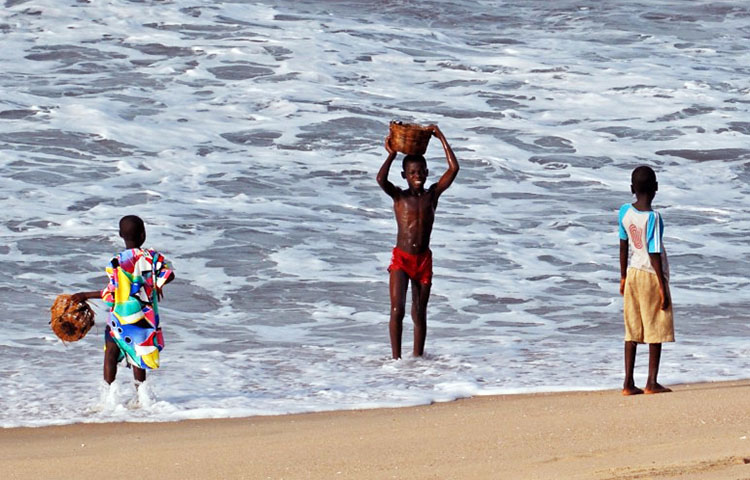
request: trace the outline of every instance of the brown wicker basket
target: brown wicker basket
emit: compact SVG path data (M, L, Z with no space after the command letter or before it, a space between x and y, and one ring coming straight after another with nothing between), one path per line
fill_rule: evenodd
M390 122L390 145L397 151L409 155L423 155L426 151L429 142L432 135L432 129L421 125L404 123L397 121Z
M73 302L70 295L59 295L55 300L51 308L51 317L50 324L53 331L62 341L73 342L82 339L88 332L94 324L94 313L90 306L86 302L80 303Z

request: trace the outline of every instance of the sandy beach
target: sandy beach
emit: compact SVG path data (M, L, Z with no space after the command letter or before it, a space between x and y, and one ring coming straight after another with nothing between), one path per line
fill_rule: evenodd
M749 479L750 469L750 381L676 385L673 393L622 397L618 390L482 397L417 407L159 423L76 424L67 426L0 430L0 470L7 479L88 479L113 478L132 478L145 472L163 479L497 479Z

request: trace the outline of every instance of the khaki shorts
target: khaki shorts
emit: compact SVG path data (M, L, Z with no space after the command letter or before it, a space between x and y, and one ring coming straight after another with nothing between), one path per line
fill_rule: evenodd
M640 343L661 343L674 341L673 312L671 302L668 310L661 310L661 301L658 282L656 274L633 268L628 268L624 293L624 307L625 341L632 341Z

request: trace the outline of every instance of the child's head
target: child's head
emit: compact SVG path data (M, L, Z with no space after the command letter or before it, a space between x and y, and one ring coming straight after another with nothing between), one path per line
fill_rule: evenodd
M403 158L402 165L402 177L407 180L410 188L419 188L423 186L428 174L427 164L425 158L421 155L407 155Z
M655 172L649 166L639 166L633 170L631 178L631 189L632 193L636 194L655 195L655 193L658 189L658 184Z
M415 163L423 165L425 169L427 168L426 159L421 155L405 155L402 161L402 168L405 172L409 163Z
M145 225L143 221L140 217L133 215L128 215L121 218L119 222L119 234L121 238L126 241L135 244L138 248L144 243L146 238Z

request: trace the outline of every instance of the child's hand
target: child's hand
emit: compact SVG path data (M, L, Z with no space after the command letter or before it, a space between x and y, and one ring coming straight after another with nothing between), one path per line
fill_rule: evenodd
M71 295L71 301L78 303L85 303L89 299L100 298L100 292L96 291L91 291L89 292L79 292Z
M392 136L388 135L385 140L385 148L388 153L392 155L397 153L395 149L391 146L390 141L391 141L391 137Z
M664 288L660 288L661 308L663 310L667 310L671 304L671 300L670 295L668 289Z
M620 281L620 287L619 291L621 295L624 295L624 291L625 287L626 279L624 276Z
M160 301L162 300L164 296L162 288L161 288L157 286L156 289L157 297L158 301Z
M84 292L82 292L71 295L71 300L76 303L84 303L87 299L88 298Z
M432 134L439 139L442 139L444 136L442 132L436 124L432 124L428 127L432 129Z

